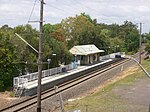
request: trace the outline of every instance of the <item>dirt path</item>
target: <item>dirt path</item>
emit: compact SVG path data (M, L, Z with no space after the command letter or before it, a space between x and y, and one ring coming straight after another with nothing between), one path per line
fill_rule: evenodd
M10 97L10 92L6 92L8 91L4 92L1 92L0 95L0 108L7 106L8 104L15 100L16 100L16 98Z
M118 87L114 89L113 88L113 92L121 98L131 103L133 103L139 105L149 105L150 103L150 79L146 78L147 79L138 79L132 86L126 87L127 86L122 87Z

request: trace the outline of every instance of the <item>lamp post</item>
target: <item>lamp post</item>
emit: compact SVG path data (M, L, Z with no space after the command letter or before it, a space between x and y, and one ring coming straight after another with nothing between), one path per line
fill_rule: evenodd
M54 54L51 55L56 56L55 52Z
M51 59L47 59L48 64L48 68L49 70L49 66Z
M48 70L49 69L49 65L50 65L51 60L48 56L47 62L48 66ZM56 54L51 54L52 56L56 56Z
M119 45L115 46L116 48L116 54L118 51Z
M77 52L76 50L74 56L75 56L74 59L76 65L77 57Z
M109 56L110 45L108 48L108 52L107 50Z
M141 37L142 27L142 23L140 23L140 33L139 46L139 62L141 65Z
M53 57L54 62L53 60L55 66L56 64L55 65L56 61L56 55L54 52L52 55L54 58ZM55 56L55 57L54 57L54 56Z
M75 62L77 62L77 55L75 53Z

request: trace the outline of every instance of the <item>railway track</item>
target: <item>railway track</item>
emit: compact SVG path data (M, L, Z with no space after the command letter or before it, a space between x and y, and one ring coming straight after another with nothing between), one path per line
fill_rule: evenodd
M54 88L52 88L46 91L42 92L42 94L41 101L43 102L47 99L55 95L68 89L73 88L73 87L82 83L88 80L90 80L90 79L102 74L103 73L112 69L130 60L128 59L124 59L124 60L114 63L110 65L104 66L106 67L102 67L102 68L91 72L87 74L86 74L74 79L59 85L55 85L60 89L57 91L56 92ZM0 112L16 112L24 110L28 108L30 108L36 105L37 101L37 95L35 95L31 97L12 105L7 107L0 110Z

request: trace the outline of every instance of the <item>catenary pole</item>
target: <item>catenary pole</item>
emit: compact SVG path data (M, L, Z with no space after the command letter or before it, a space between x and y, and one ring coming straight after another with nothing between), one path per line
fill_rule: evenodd
M142 23L140 23L140 33L139 46L139 62L141 65L141 45L142 41L141 43L142 38L141 40L142 36L141 38L142 27Z
M43 24L43 12L44 0L40 0L40 28L39 43L39 50L38 65L38 80L37 95L37 112L41 112L41 85L42 71L42 43L43 29L42 30Z
M14 34L18 37L24 42L37 53L39 54L39 52L30 44L18 34L16 33Z

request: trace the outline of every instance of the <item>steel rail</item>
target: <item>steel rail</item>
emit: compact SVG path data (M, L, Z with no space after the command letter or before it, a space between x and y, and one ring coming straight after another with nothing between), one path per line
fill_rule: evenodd
M56 94L57 94L77 85L85 81L90 80L90 79L95 77L100 74L112 69L115 67L116 67L126 62L130 61L130 59L126 59L124 60L120 62L120 61L116 63L112 63L111 65L107 65L97 70L91 72L85 75L83 75L72 80L66 82L62 84L58 85L59 89L59 91L55 92L54 93L54 88L50 88L50 89L43 92L42 93L42 102L47 99L55 95ZM13 112L16 112L32 106L37 103L37 95L35 95L31 97L22 101L12 105L0 110L0 112L6 112L10 110ZM74 82L77 81L76 83ZM66 86L68 87L63 87ZM49 93L52 92L51 94ZM79 81L80 80L82 81ZM72 85L69 85L70 84ZM68 85L70 86L67 86Z

